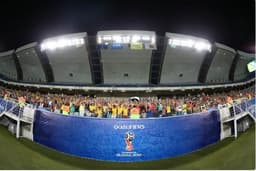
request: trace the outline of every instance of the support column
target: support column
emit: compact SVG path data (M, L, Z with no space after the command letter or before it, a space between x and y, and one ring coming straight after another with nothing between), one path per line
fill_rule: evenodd
M16 130L16 138L18 139L20 136L20 119L18 115Z
M95 84L102 84L104 81L103 67L101 61L101 55L100 50L97 46L96 38L94 37L89 37L89 36L85 39L87 48L88 55L91 71L92 82Z
M162 66L165 55L165 52L167 47L168 39L165 37L158 37L156 42L157 46L157 49L152 51L151 60L150 69L149 80L149 84L158 84L160 83L161 75Z

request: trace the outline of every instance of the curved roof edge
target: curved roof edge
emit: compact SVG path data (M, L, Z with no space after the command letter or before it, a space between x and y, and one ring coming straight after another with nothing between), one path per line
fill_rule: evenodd
M18 48L17 48L15 52L19 52L25 50L26 49L33 48L39 43L35 42L33 42L28 44L27 44Z
M219 48L226 50L227 50L236 54L236 50L224 44L223 44L216 42L215 43L216 47Z
M252 53L242 52L244 51L237 50L237 52L240 56L244 56L254 58L256 57L256 54Z
M209 40L202 38L194 36L183 34L173 33L167 32L166 31L165 36L169 38L175 37L180 38L186 38L187 39L188 38L200 41L203 41L211 44L211 42Z
M12 50L7 51L3 52L0 52L0 57L8 56L13 54L15 50L14 49Z
M225 87L225 88L237 86L244 85L248 83L251 83L255 81L255 78L249 79L251 80L237 82L235 83L230 83L214 85L197 85L193 86L189 85L185 86L175 86L169 87L171 86L159 87L105 87L85 86L80 86L54 85L37 84L29 83L22 83L15 81L7 81L0 78L0 82L4 82L3 83L12 85L28 87L47 88L66 89L71 90L75 90L94 91L124 91L124 90L128 92L129 91L169 91L182 90L182 91L186 90L197 89L201 90L202 89L217 88L221 88Z

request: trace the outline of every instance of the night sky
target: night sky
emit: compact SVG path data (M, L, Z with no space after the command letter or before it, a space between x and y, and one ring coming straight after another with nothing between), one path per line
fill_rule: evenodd
M207 39L212 42L218 42L246 52L255 52L255 0L222 0L216 1L200 0L168 0L164 1L158 0L138 1L129 0L109 1L111 0L99 1L94 0L88 1L84 0L78 1L52 1L40 0L28 1L26 0L12 1L5 0L0 2L0 51L4 51L18 48L18 47L35 41L39 42L45 38L65 34L80 32L86 32L90 35L96 35L97 31L102 30L116 30L120 29L145 30L156 31L157 35L162 36L167 32L186 34L196 36Z

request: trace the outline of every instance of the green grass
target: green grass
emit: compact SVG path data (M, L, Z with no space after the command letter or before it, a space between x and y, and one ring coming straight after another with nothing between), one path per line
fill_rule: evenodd
M63 169L102 169L106 170L111 169L145 169L189 169L227 169L231 170L238 169L255 169L255 125L244 133L239 135L238 139L229 138L208 147L202 150L193 153L178 157L154 161L130 163L120 163L97 161L73 157L60 153L25 139L21 139L17 140L14 136L9 133L6 128L0 126L0 169Z

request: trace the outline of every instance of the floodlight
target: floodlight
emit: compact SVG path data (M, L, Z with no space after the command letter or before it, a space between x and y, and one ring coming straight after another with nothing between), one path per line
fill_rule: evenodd
M181 46L181 43L179 39L173 39L170 41L171 45L177 46Z
M58 48L62 48L70 46L76 46L83 45L84 43L84 39L82 38L78 38L68 39L60 38L62 39L49 40L45 41L41 44L41 48L42 52L44 50L54 50Z
M101 44L102 43L102 39L99 35L97 40L98 44Z
M256 69L256 60L252 61L251 62L247 64L248 71L251 72L255 71Z
M138 35L133 35L132 38L132 43L136 43L142 38Z
M207 47L207 49L210 53L211 51L211 44L208 44Z
M122 39L123 43L130 43L131 38L129 37L131 36L123 36Z
M169 39L168 42L169 45L172 45L172 39Z
M122 43L122 39L120 35L115 35L111 38L117 43Z
M197 42L194 44L194 48L199 51L205 50L209 50L210 46L209 48L209 44L202 42Z
M143 37L142 35L142 40L145 41L150 41L150 36L146 35L145 35Z
M151 44L155 44L156 39L154 35L152 38L151 36Z
M211 51L211 45L209 43L200 41L196 41L191 39L175 39L177 38L173 39L171 37L168 41L168 44L173 47L179 46L184 47L194 48L199 51L206 50Z
M41 44L40 47L41 51L45 50L45 44Z
M43 50L49 49L50 50L55 50L57 45L56 46L56 42L49 41L49 42L44 43L43 45L44 49Z
M85 44L85 40L83 38L79 39L80 41L80 45L81 45Z
M68 45L68 40L64 39L60 39L59 41L58 39L58 43L59 47L64 47Z
M189 47L192 48L194 43L194 41L192 40L182 40L181 42L181 46Z
M105 41L109 41L112 40L112 37L108 35L107 36L103 36L103 40Z

